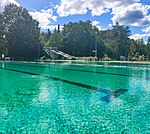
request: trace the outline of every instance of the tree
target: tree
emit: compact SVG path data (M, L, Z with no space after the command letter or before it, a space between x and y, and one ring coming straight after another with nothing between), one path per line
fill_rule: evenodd
M7 43L5 30L5 26L3 22L4 18L4 17L1 13L0 16L0 55L3 54L7 55L8 50L7 47Z
M115 59L120 59L121 54L123 56L127 56L130 50L129 51L130 47L129 48L130 44L130 40L129 35L130 37L131 32L128 26L119 25L119 23L116 23L116 25L114 25L112 29L111 29L100 31L100 39L105 47L105 49L103 53L103 55L107 55L111 58L117 60Z
M150 48L147 42L147 44L144 43L143 39L138 39L136 40L132 40L132 42L134 42L136 48L136 52L140 54L138 55L142 55L147 56L150 58Z
M63 36L59 33L57 33L59 32L55 29L53 33L51 35L47 42L46 46L53 47L61 48L63 40Z
M47 35L47 40L50 38L51 34L50 28L49 30L48 28Z
M136 50L136 46L132 43L130 46L130 53L133 57L135 54Z
M148 45L150 48L150 37L148 37L147 43L147 47Z
M44 46L47 44L48 38L46 37L48 37L47 33L43 32L41 32L40 35L39 40L40 38L40 43L43 47Z
M58 25L58 27L57 32L60 33L60 25Z
M3 13L5 18L3 23L5 23L5 32L7 33L8 49L9 55L12 57L19 57L26 58L33 57L37 57L39 44L40 44L39 39L39 35L40 31L39 27L39 23L31 17L27 10L14 4L10 4L6 6Z
M116 58L119 59L121 55L127 56L127 54L129 51L130 40L129 37L131 34L131 32L128 26L119 25L119 23L116 23L116 25L114 25L112 30L115 32L116 46Z
M64 37L62 50L65 51L65 52L75 56L93 56L95 55L93 50L95 50L95 45L96 35L97 37L98 55L99 56L100 56L99 53L101 45L99 39L99 30L95 27L93 27L91 21L87 21L85 22L81 21L73 23L71 22L64 26L62 33ZM95 34L97 31L97 35Z
M117 40L115 37L116 33L114 30L103 30L105 31L100 31L100 40L102 41L105 48L103 52L103 56L106 55L108 55L110 58L115 59L116 58L117 46L116 44Z

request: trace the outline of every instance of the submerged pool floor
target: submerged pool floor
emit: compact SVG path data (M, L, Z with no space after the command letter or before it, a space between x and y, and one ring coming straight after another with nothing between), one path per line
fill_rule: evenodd
M45 134L72 133L76 134L83 133L87 134L106 133L110 134L121 133L145 134L150 133L150 107L149 109L150 101L150 65L142 65L111 63L94 65L59 63L41 63L19 62L0 62L0 133L28 133Z

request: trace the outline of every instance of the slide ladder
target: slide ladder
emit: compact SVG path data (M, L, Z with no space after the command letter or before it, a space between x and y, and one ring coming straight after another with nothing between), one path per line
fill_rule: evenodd
M56 54L52 51L51 50L49 47L44 47L44 49L43 49L47 55L48 55L53 59L57 59L58 55L57 57L57 54Z

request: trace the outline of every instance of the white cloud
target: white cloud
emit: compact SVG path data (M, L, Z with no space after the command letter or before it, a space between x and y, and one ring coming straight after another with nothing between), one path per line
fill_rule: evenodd
M144 32L149 33L150 33L150 26L147 27L141 30Z
M79 14L86 14L89 9L94 17L95 15L99 16L105 13L111 12L112 18L111 18L114 25L117 22L124 25L138 26L142 26L146 25L150 23L150 16L148 13L149 8L150 10L150 6L148 5L142 5L142 3L140 3L140 0L113 0L113 3L112 0L61 0L61 2L56 7L58 15L62 17L70 15Z
M97 25L96 27L100 30L107 30L103 28L102 27Z
M98 0L92 1L94 0L61 0L60 4L56 6L57 12L61 17L68 16L68 15L81 14L86 14L88 10L88 9L92 11L91 12L93 16L96 15L100 15L109 11L108 9L100 5L104 4L103 0L102 1Z
M92 26L96 26L99 30L105 30L107 29L103 29L99 24L101 23L98 21L93 21L92 24Z
M147 10L150 10L150 5L145 5L145 8L147 8Z
M41 11L29 12L31 16L32 15L33 18L39 21L39 24L42 29L46 29L50 28L49 25L50 24L53 22L56 22L57 20L57 16L53 16L53 10L51 9L46 10L42 9Z
M97 21L93 21L92 24L94 26L98 25L99 24L101 23Z
M85 14L87 11L87 7L86 3L87 4L86 0L79 0L81 1L77 0L61 0L60 5L58 5L56 6L57 12L59 15L60 16L62 17L70 15L79 14Z
M150 22L150 15L148 15L148 11L146 7L140 3L135 3L130 5L129 5L125 8L122 6L117 8L113 8L112 10L112 14L113 14L112 20L114 24L117 22L118 22L123 25L139 26L143 26L149 24Z
M18 7L19 5L20 4L15 1L17 0L0 0L0 12L3 11L5 6L11 3L13 3L17 5Z
M112 24L108 24L109 27L112 27L114 25Z
M135 40L144 38L149 37L150 37L150 33L145 33L147 34L136 34L132 36L130 36L131 39L135 39Z
M87 9L88 7L89 11L90 9L93 16L97 15L97 16L102 14L105 13L109 12L109 8L107 7L105 2L108 0L105 1L103 0L102 1L98 0L92 1L94 0L89 0L87 5L88 5Z

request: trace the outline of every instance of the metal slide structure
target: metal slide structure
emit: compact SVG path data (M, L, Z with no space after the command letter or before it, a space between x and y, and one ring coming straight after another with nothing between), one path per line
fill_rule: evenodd
M56 48L49 47L45 47L43 48L47 55L49 55L52 59L56 59L60 56L65 57L67 59L71 59L74 57L70 55L56 49Z

